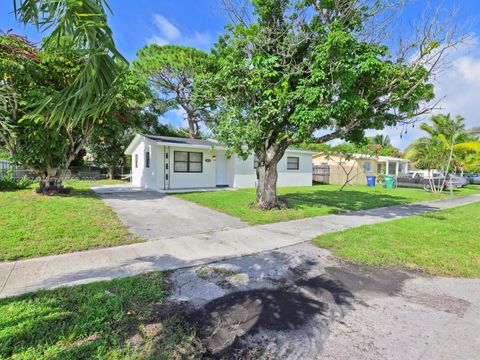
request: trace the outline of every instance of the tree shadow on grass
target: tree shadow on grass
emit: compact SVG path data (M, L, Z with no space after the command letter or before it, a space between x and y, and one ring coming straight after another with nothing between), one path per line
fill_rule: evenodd
M403 205L411 202L411 199L400 196L393 196L387 193L371 193L353 190L341 191L334 191L316 190L311 192L295 192L283 194L282 197L286 199L292 208L315 207L324 207L326 206L333 207L332 212L337 213L342 210L361 210L396 205Z

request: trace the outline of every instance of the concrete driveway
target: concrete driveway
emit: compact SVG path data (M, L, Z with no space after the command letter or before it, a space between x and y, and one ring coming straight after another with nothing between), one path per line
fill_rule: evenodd
M244 227L249 225L238 219L172 196L156 192L140 191L123 191L107 192L97 191L107 205L113 209L123 223L128 227L131 232L147 241L151 241L174 237L193 235Z

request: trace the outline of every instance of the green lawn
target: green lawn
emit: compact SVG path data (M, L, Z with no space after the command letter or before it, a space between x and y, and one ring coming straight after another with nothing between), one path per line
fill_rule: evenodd
M195 331L180 317L175 315L160 319L155 312L165 295L164 288L165 273L151 273L134 277L34 293L8 299L0 300L0 358L31 359L181 359L184 354L191 352ZM132 338L140 339L136 346L132 346Z
M313 241L316 246L331 249L334 254L350 261L372 265L396 266L423 270L434 275L439 275L459 277L480 277L480 202L472 204L422 215L392 221L384 223L364 226L336 233L322 235Z
M11 260L45 255L65 253L99 247L106 247L132 243L141 241L130 234L111 209L104 204L99 197L88 189L92 182L80 181L70 181L65 184L75 189L70 195L45 196L36 194L32 189L17 191L10 191L0 192L0 260ZM111 184L113 181L99 181L95 184Z
M317 185L310 187L301 187L279 188L279 195L286 199L291 207L291 209L263 211L250 207L249 203L255 201L255 189L242 189L234 191L200 192L177 194L176 196L237 217L251 224L260 224L291 220L340 212L344 210L360 210L392 205L404 204L413 202L424 201L449 197L449 194L433 194L420 189L414 189L400 188L391 190L380 187L354 186L347 187L342 193L338 191L340 187L336 185ZM470 186L453 192L455 196L466 195L480 192L480 187Z

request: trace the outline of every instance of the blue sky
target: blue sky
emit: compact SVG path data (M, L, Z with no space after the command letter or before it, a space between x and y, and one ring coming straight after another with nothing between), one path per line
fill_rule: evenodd
M133 60L137 51L144 45L154 42L161 44L171 43L196 47L207 51L222 31L226 22L218 0L109 0L113 13L109 17L109 22L114 34L117 47L128 60ZM478 115L477 106L480 102L480 0L446 0L442 2L447 7L455 6L459 12L457 18L460 26L465 26L472 36L468 45L464 45L451 54L451 66L436 79L436 95L442 99L443 112L464 115L469 126L480 125L480 115ZM0 0L0 29L5 30L12 28L15 33L27 35L32 41L39 41L42 36L32 27L25 28L17 24L12 13L12 0ZM400 140L400 130L394 128L385 130L397 146L403 148L415 137L420 135L419 130L412 130ZM424 9L427 0L416 0L407 10L404 17L414 20ZM177 126L183 124L183 115L179 110L166 115L162 122L170 122ZM441 1L432 0L433 5Z

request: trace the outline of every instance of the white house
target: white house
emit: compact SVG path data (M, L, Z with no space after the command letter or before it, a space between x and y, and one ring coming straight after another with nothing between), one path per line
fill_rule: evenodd
M227 158L226 149L213 140L207 140L145 135L137 134L124 153L132 156L132 187L161 191L173 189L202 188L228 187L235 188L254 188L257 183L254 154L243 160L236 155ZM312 186L312 156L315 152L297 149L288 149L278 165L278 186Z

